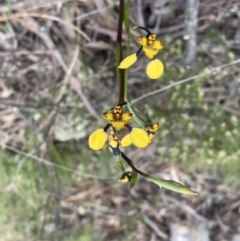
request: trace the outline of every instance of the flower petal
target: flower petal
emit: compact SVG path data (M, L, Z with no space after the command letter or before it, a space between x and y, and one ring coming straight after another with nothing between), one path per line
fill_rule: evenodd
M105 119L109 121L113 120L113 113L107 112L106 112L102 114Z
M137 58L137 56L135 52L134 54L130 55L121 61L120 66L119 64L118 68L123 69L124 69L128 68L136 62Z
M124 147L128 146L132 144L132 138L131 140L130 134L128 134L124 136L121 140L121 146Z
M144 52L147 57L151 59L158 53L158 50L145 46L144 45L143 50Z
M163 48L163 42L161 42L157 40L153 42L152 48L153 48L157 50L159 50Z
M155 137L156 133L159 128L160 125L158 123L154 123L156 124L149 125L144 128L147 133L149 137L149 143L151 143L152 139Z
M146 46L147 44L147 38L145 37L139 37L139 41L142 46Z
M123 113L121 117L123 121L128 121L132 118L133 114L131 113Z
M145 130L155 131L158 130L160 126L159 123L154 123L156 124L148 125L147 126L146 125Z
M126 126L126 122L124 121L111 121L111 123L110 123L113 128L118 131L122 129Z
M89 137L88 143L90 148L94 150L97 150L101 149L104 145L107 139L107 133L105 132L103 128L99 129L98 129L93 132Z
M146 147L149 143L149 139L148 135L146 131L140 128L132 128L132 131L130 132L130 136L133 144L138 147L141 148L142 148Z
M150 61L147 66L146 70L147 76L151 79L157 79L163 74L164 68L163 64L162 63L159 59L155 59L151 61Z
M156 131L149 131L148 129L147 133L149 137L149 145L151 143L153 138L155 137L156 133Z

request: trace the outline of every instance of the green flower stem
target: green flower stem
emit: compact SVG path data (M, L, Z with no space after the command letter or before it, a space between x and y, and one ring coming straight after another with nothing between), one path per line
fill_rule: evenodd
M129 2L128 0L125 4L124 11L124 23L125 29L127 33L127 43L126 56L129 56L130 42L130 38L132 42L138 47L140 47L136 54L138 57L138 55L142 49L142 45L141 48L140 45L138 41L136 41L136 39L132 34L130 30L129 21ZM129 99L127 91L128 85L127 87L127 82L125 81L125 100ZM129 70L127 69L125 69L125 80L127 80L128 80L128 76Z
M121 154L123 158L131 168L139 174L147 178L150 177L149 175L142 172L136 168L131 160L122 152L121 153Z
M139 47L140 46L138 42L137 42L135 38L132 34L130 30L129 24L129 20L128 16L130 15L129 12L129 2L127 2L126 6L125 4L124 24L126 31L128 36L137 47Z
M125 82L124 69L119 69L118 67L120 63L123 59L122 42L122 30L124 14L124 0L119 0L119 12L118 27L116 44L117 44L116 62L116 66L117 78L120 85L119 98L119 104L123 102L124 102L125 92Z
M160 186L173 191L184 194L193 195L198 195L198 193L179 183L172 180L166 180L153 177L147 174L142 172L135 167L133 163L125 154L121 152L121 154L123 158L131 168L139 174L143 176L150 181Z

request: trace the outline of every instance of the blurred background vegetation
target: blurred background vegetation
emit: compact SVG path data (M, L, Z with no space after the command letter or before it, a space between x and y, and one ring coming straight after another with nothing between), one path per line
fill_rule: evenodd
M171 87L166 90L137 101L133 106L141 110L148 105L153 122L160 122L160 128L152 144L144 150L129 147L125 149L138 168L157 177L178 181L199 192L199 197L189 197L161 189L140 178L133 190L117 181L121 175L107 147L97 153L90 150L87 143L89 133L100 126L105 126L100 114L116 104L118 99L118 87L115 71L116 37L119 6L117 1L107 0L89 1L51 0L5 0L0 2L0 183L0 241L44 240L84 241L93 240L174 240L174 233L185 226L189 233L207 233L208 240L233 240L239 231L240 221L239 206L240 160L240 78L239 64L240 48L240 6L238 1L200 0L198 16L196 55L194 68L185 64L183 55L187 38L184 25L186 1L164 0L136 0L126 1L126 13L129 19L130 31L136 39L144 33L132 30L133 26L141 25L156 33L159 39L164 42L164 49L157 54L165 66L165 74L157 81L148 80L145 73L146 59L140 54L138 61L128 72L128 90L133 102L140 97L189 77L195 76L191 81ZM129 39L125 31L123 35L124 57L138 49ZM201 224L206 228L199 232Z

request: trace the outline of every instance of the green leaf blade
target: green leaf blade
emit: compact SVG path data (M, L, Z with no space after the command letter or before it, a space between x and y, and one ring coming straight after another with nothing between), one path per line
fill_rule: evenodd
M179 193L191 195L198 195L198 193L183 185L179 183L172 180L168 180L160 179L149 176L150 177L147 177L148 180L160 186L161 187L174 191Z

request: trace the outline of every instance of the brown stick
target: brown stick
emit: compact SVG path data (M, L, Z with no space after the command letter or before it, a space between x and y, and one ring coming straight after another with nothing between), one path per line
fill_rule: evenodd
M52 50L55 57L65 72L66 73L68 72L68 68L66 64L63 60L59 51L54 48L54 44L47 34L44 33L37 30L40 28L38 24L34 19L30 18L25 18L25 21L19 18L20 19L17 19L20 23L40 37L43 41L49 50ZM99 121L102 121L102 119L93 107L85 95L82 90L82 87L80 83L75 77L71 75L70 78L69 82L70 86L78 95L82 100L86 107L86 108L93 117Z

